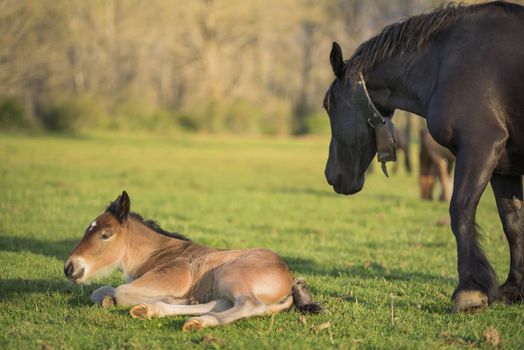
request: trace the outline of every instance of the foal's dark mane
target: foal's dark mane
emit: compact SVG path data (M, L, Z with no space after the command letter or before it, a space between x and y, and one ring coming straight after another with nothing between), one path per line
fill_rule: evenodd
M353 74L360 71L364 73L373 68L374 65L386 59L399 55L416 51L424 46L439 33L446 29L457 19L467 14L475 12L491 6L499 7L510 13L524 12L524 7L517 5L500 1L495 1L486 3L473 5L468 6L462 3L457 4L453 2L446 5L441 6L429 13L413 16L403 21L392 24L386 27L377 35L360 45L355 52L347 62L346 79L351 79Z
M181 234L177 233L173 233L165 230L160 227L154 220L144 220L140 214L134 212L130 212L129 217L143 224L155 232L168 237L186 241L190 241L190 239ZM106 211L116 216L117 216L117 210L116 202L112 202L107 208Z
M152 220L144 220L140 214L134 212L130 212L129 216L137 221L138 221L154 231L160 234L168 237L186 241L190 241L190 239L181 234L175 232L175 233L167 231L163 229L158 225L156 221Z

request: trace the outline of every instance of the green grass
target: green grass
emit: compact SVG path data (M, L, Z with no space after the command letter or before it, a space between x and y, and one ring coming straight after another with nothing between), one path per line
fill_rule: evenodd
M447 216L447 205L419 201L416 176L400 172L386 180L377 170L368 177L363 193L349 197L336 195L326 183L323 175L328 139L239 139L195 137L114 136L103 134L76 138L37 136L32 137L0 135L0 349L32 349L48 345L55 349L89 348L94 349L117 348L215 348L238 349L261 348L291 349L360 348L490 348L483 335L488 328L496 327L506 348L524 348L524 306L494 305L482 313L471 315L450 313L450 296L457 282L455 242L449 228L436 223ZM103 283L122 284L119 273L82 288L68 283L63 276L63 261L81 237L85 228L124 188L130 193L133 209L147 218L156 219L165 229L182 232L198 242L220 248L269 247L283 256L297 276L306 277L316 298L329 310L325 314L300 316L296 311L239 321L228 326L187 334L180 330L186 316L143 321L132 319L124 308L106 310L89 304L88 297L92 290ZM508 274L508 252L491 194L489 190L479 207L478 220L486 232L485 243L487 253L501 280Z

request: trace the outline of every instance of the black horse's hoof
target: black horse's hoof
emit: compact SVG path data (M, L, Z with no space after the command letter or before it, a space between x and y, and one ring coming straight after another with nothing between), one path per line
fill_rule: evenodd
M453 305L452 312L466 312L468 313L482 311L488 304L488 296L482 292L477 290L462 290L456 292L453 299Z
M508 304L524 302L524 285L520 285L506 282L498 288L498 300Z

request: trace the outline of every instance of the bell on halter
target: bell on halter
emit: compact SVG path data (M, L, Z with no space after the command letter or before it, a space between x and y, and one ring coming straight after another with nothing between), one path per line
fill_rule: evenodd
M367 89L364 77L362 72L359 72L357 78L357 83L355 87L355 93L354 97L355 103L360 111L366 119L369 124L375 131L376 144L377 148L378 160L381 164L381 168L385 176L389 177L386 165L386 162L392 161L396 161L396 134L394 126L390 119L383 116L373 103Z
M376 128L375 129L377 149L377 156L378 160L381 164L381 168L385 176L389 177L388 170L387 172L386 162L396 161L396 134L394 126L390 119L385 119L385 124Z
M383 162L381 164L381 169L383 172L385 176L389 178L389 176L386 164L387 163Z

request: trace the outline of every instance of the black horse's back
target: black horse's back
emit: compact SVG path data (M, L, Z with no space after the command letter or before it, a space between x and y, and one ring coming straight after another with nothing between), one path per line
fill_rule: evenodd
M508 174L524 174L524 97L524 6L502 2L494 2L475 6L469 13L458 20L442 38L442 48L437 45L433 48L445 56L437 78L439 87L433 97L437 106L427 112L442 116L446 114L455 115L446 119L446 124L442 123L441 116L429 121L438 142L456 152L460 146L458 138L451 131L459 128L474 130L480 126L484 130L483 125L491 125L492 129L484 131L494 133L499 130L506 135L506 147L500 152L499 160L495 168L496 172ZM456 113L461 108L466 108L462 113Z

